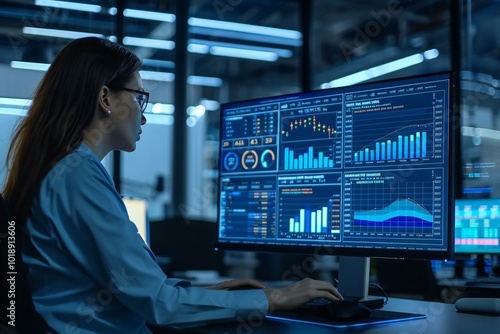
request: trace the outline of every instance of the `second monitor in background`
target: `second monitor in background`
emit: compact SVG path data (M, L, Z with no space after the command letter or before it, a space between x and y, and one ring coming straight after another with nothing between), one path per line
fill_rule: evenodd
M130 220L137 226L138 232L145 242L149 245L149 222L147 208L147 201L143 199L133 198L123 198L123 201L126 207Z
M463 277L463 266L465 257L477 256L476 260L477 276L489 276L494 269L491 259L484 259L489 256L500 256L500 198L486 198L484 199L457 199L455 203L455 249L457 260L455 268L456 272L455 277Z

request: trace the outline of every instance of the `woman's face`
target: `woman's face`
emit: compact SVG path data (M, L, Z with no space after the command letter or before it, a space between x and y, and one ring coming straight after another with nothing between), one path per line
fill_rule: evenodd
M146 95L139 93L144 91L141 78L138 72L135 72L131 80L124 85L121 89L110 93L110 100L109 104L111 112L109 118L113 126L113 130L111 134L112 145L115 149L130 152L135 150L136 146L136 141L140 140L140 135L142 131L141 126L145 124L146 120L141 109L141 103L147 103Z

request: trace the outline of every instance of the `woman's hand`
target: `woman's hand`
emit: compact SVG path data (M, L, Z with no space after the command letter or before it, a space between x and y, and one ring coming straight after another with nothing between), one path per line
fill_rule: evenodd
M291 310L300 306L316 298L324 298L333 301L343 298L339 292L335 289L331 283L323 281L315 280L307 278L285 288L273 289L268 289L264 290L269 302L269 312L276 310Z
M234 280L226 281L207 287L208 289L221 290L228 290L249 289L266 289L267 287L266 285L258 281L251 279L236 279Z

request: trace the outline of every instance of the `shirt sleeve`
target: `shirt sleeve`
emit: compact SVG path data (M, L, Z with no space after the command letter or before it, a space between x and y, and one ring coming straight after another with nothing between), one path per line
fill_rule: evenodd
M97 284L112 291L117 300L131 310L137 313L147 321L156 325L167 325L183 327L201 325L216 321L245 319L249 317L262 317L267 313L268 303L264 292L260 290L222 291L191 287L186 287L185 282L167 278L155 261L154 256L138 233L134 224L129 221L126 209L109 176L100 162L89 159L83 159L71 168L54 171L51 182L42 188L41 196L43 205L50 206L49 212L53 213L52 222L64 222L64 226L57 227L61 243Z

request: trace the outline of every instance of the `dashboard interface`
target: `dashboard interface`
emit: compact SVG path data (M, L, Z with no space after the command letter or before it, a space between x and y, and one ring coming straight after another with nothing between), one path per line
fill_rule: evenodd
M345 250L352 254L353 249L370 250L369 254L377 255L377 250L449 251L451 238L449 222L452 215L450 201L454 199L450 192L451 180L451 156L450 141L454 130L450 125L450 73L435 74L340 88L336 88L223 104L221 110L221 130L219 178L219 245L253 245L261 250L267 247L330 247L340 254Z

